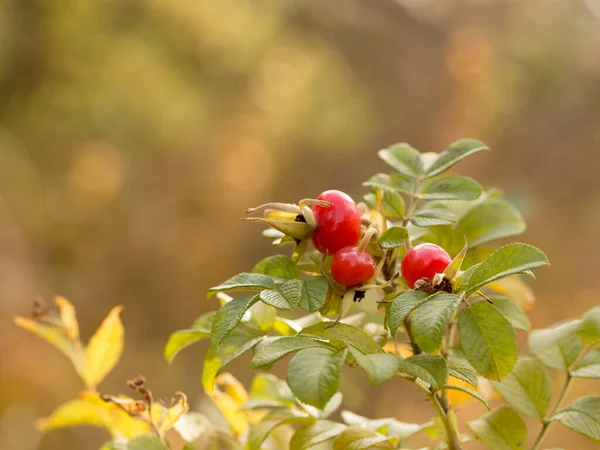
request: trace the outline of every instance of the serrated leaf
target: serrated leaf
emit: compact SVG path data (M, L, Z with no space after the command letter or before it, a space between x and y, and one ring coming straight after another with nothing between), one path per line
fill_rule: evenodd
M493 382L495 390L512 406L520 412L524 414L538 419L543 420L547 412L551 397L551 383L548 375L540 362L533 358L522 358L517 363L511 373L506 376L501 382Z
M369 354L365 355L351 346L349 348L350 352L358 364L360 366L364 369L371 383L376 386L383 384L393 378L396 373L398 366L398 359L393 355L386 353Z
M560 410L548 420L558 421L567 427L591 439L596 442L600 443L600 397L596 396L591 396L578 399Z
M461 218L456 226L455 232L457 236L466 236L472 248L479 246L492 241L520 234L524 232L526 228L525 222L518 210L504 199L498 198L488 198L472 208Z
M260 423L251 426L248 436L246 447L246 450L260 450L262 444L271 433L278 427L287 424L302 424L314 422L314 419L306 415L290 409L282 409L273 411L266 416Z
M465 382L476 388L478 387L478 375L475 369L465 360L460 359L448 358L447 363L449 375Z
M596 349L584 355L574 368L570 373L571 377L581 378L600 379L600 349Z
M580 327L579 334L582 339L584 344L593 346L594 345L600 344L600 306L591 309L583 316Z
M179 330L173 333L170 337L165 347L164 352L165 359L170 363L174 360L175 356L182 350L188 346L202 339L209 338L212 327L212 325L216 312L212 311L197 319L189 329Z
M82 371L82 376L87 386L90 388L97 386L114 367L120 358L123 348L123 337L124 329L120 317L120 313L123 308L122 306L116 306L111 311L91 338L85 350L85 360Z
M476 391L463 386L449 384L442 386L442 389L456 390L467 394L481 402L489 411L489 406L487 401Z
M250 318L248 325L254 325L262 332L266 334L272 329L274 328L277 320L277 309L262 302L257 302L249 308ZM277 327L276 331L279 332L279 330L286 331L281 327Z
M418 346L428 353L432 353L439 349L445 332L449 322L459 302L459 297L454 294L450 294L443 292L439 292L427 298L427 300L416 307L411 316L411 328L414 339Z
M489 303L482 301L464 309L460 314L458 324L461 346L464 353L468 360L481 375L492 380L500 380L510 373L516 363L518 351L516 336L514 329L505 317Z
M453 143L442 152L438 156L428 169L426 173L427 177L432 177L441 173L447 170L463 159L477 152L490 149L483 143L474 139L461 139Z
M519 243L512 243L501 247L477 266L477 267L472 273L468 282L467 295L477 291L487 284L498 279L532 270L549 264L548 258L542 251L531 245Z
M210 298L218 292L237 291L261 291L265 289L272 289L276 286L273 278L262 274L254 273L241 273L229 279L220 285L210 288L207 293L207 297Z
M427 180L423 183L420 193L421 200L474 200L480 197L482 190L481 186L476 181L469 177L453 176L446 177Z
M211 341L213 345L218 346L240 322L248 309L259 299L259 295L249 295L236 298L226 303L217 311L213 321L211 333Z
M319 310L325 303L329 286L327 279L322 276L316 276L308 279L303 282L303 286L302 295L299 304L303 309L311 313Z
M328 345L323 342L317 341L305 336L291 336L287 337L282 337L268 343L258 349L252 361L251 365L254 369L270 365L287 355L287 354L295 352L308 348L322 348L331 349Z
M526 331L529 331L531 327L529 319L523 310L509 298L502 296L494 296L490 298L494 305L507 319L515 329Z
M386 249L399 247L404 244L404 243L409 236L408 231L405 227L395 226L390 228L379 237L378 243L382 248Z
M534 330L530 333L528 344L530 352L548 367L558 370L567 370L576 360L583 347L583 343L581 338L578 333L581 322L580 320L574 320L551 328Z
M393 174L389 175L380 173L373 176L366 182L362 185L374 188L391 189L410 194L414 194L417 189L417 179L412 176L408 176L399 174Z
M411 223L416 226L423 227L446 225L452 225L457 221L457 217L449 210L441 208L431 208L429 209L423 209L416 212L410 218Z
M260 342L264 337L256 337L236 330L229 335L218 347L211 345L205 354L202 377L202 384L206 392L211 393L214 391L214 385L216 377L224 367Z
M325 420L319 420L313 424L302 427L295 432L290 442L289 447L290 450L304 450L312 447L318 444L325 442L334 438L346 429L345 425Z
M37 322L28 318L18 316L14 318L14 323L18 326L43 339L60 351L70 359L78 373L82 372L85 355L83 350L79 341L70 341L65 335L60 328L55 326Z
M409 290L401 293L393 299L391 304L388 309L388 316L387 321L390 332L393 338L396 334L398 329L403 323L406 318L417 306L425 301L428 297L428 295L422 291Z
M526 449L527 443L527 426L523 420L512 408L506 407L500 407L488 413L480 419L473 421L467 423L468 427L472 430L476 437L491 449L496 450L522 450Z
M253 379L250 391L251 398L264 398L277 400L286 404L293 404L295 400L291 391L284 381L271 374L265 373L259 373Z
M404 216L405 209L405 205L404 200L400 194L395 191L388 189L383 189L383 211L386 216L392 218L400 218Z
M300 301L303 295L303 282L299 280L293 279L285 282L275 289L267 289L260 292L260 299L267 304L282 310L293 310Z
M446 362L442 357L424 354L418 354L399 361L398 366L399 371L413 376L419 378L432 386L435 391L447 383L448 375L448 370Z
M321 322L303 329L298 335L320 339L340 341L346 344L351 345L363 353L367 354L382 353L383 351L379 345L368 335L361 329L351 325L343 323L338 323L329 328L326 322Z
M336 439L333 444L332 450L362 450L372 448L387 448L392 449L395 447L391 444L397 441L394 437L386 436L377 432L359 428L346 428Z
M299 279L300 273L298 268L292 259L284 255L274 255L265 258L255 265L251 273L262 274L271 277L281 279Z
M339 380L347 353L346 349L336 352L322 348L311 348L302 350L296 354L289 364L287 372L287 381L290 388L297 398L302 402L316 407L322 409L337 391Z
M405 175L412 177L416 177L422 174L423 170L423 164L421 160L421 156L419 151L415 149L407 143L398 143L386 149L381 150L377 153L381 159L397 171Z
M408 439L412 436L430 426L431 422L424 424L417 424L401 422L393 418L369 419L346 410L341 412L342 420L348 425L356 428L360 428L375 431L381 431L385 430L385 435L396 438L400 441L404 441Z

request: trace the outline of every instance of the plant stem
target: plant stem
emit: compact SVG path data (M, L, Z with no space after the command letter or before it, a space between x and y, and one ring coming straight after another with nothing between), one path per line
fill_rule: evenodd
M547 417L552 417L561 405L563 401L567 394L571 384L572 378L568 371L566 378L563 388L555 405L552 411ZM545 419L541 430L536 440L531 449L532 450L537 450L540 446L548 431L552 423L552 422L547 419Z

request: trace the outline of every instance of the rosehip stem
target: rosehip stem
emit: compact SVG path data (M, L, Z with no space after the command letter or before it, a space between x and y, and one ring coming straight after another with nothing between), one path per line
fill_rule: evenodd
M358 249L361 253L365 250L369 243L372 237L377 234L377 229L374 227L370 227L366 232L359 244Z

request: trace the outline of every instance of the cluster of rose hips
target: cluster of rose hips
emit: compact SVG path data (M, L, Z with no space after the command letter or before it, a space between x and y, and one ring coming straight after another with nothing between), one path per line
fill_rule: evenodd
M295 219L298 225L306 226L314 247L325 255L331 255L331 274L334 281L342 286L351 287L363 286L367 282L376 278L384 261L377 266L372 256L366 249L375 232L374 227L366 231L361 241L361 212L358 206L347 193L336 190L329 190L320 194L316 200L302 200L299 205L271 204L248 210L251 212L268 207L278 208L283 211L270 216L271 220L259 219L277 227L278 214L298 214ZM435 275L444 271L451 261L449 254L442 248L434 244L425 243L410 248L402 260L401 265L402 276L409 288L414 288L417 281L421 279L433 280ZM299 241L303 231L295 239Z

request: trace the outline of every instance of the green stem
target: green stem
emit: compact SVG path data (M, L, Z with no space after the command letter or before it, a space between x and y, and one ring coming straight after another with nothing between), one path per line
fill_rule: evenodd
M562 390L556 403L552 411L547 417L552 417L561 405L563 401L567 394L571 384L572 379L571 375L567 371L567 376ZM546 435L552 423L553 422L546 419L543 422L542 428L536 440L531 449L532 450L537 450L540 446Z

